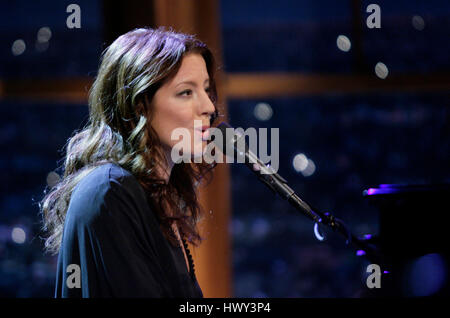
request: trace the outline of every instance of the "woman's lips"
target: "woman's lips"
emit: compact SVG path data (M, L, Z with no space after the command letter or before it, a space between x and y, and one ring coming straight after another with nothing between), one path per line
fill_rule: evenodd
M209 129L208 129L202 132L202 139L203 141L207 141L209 139L210 133Z
M205 130L201 129L198 129L196 130L201 138L203 142L208 140L210 136L210 132L209 128Z

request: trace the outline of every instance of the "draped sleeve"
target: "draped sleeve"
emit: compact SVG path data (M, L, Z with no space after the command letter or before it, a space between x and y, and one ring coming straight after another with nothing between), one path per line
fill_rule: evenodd
M55 297L168 297L191 296L188 291L183 290L180 280L181 275L177 269L168 242L163 236L156 218L149 206L142 188L134 177L125 170L113 164L107 164L94 170L79 183L73 193L66 215L61 247L58 257ZM79 267L79 286L75 285L77 277L73 266L68 270L71 263Z

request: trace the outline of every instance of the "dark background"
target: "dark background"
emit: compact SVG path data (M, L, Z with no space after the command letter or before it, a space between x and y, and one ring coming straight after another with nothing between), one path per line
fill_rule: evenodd
M378 212L363 196L363 190L385 183L408 184L450 183L450 93L448 82L450 71L450 1L359 1L360 16L365 20L367 4L376 3L381 7L381 29L370 29L361 24L355 30L355 1L221 0L220 10L223 51L223 70L230 73L261 72L295 72L307 74L367 74L376 78L375 65L381 61L389 70L388 77L400 74L418 78L422 75L436 74L437 78L447 78L446 84L429 90L386 90L379 92L331 93L273 98L231 98L227 100L230 124L236 127L253 127L280 128L280 173L301 196L322 210L331 212L344 220L355 235L376 234L379 230ZM345 242L332 234L325 244L314 238L312 223L257 182L243 166L232 165L232 219L233 295L239 297L364 297L367 260L356 256L354 251L345 246ZM49 102L4 96L0 100L0 166L2 179L0 197L0 297L49 297L53 295L56 258L43 253L37 202L42 198L48 176L61 163L61 150L74 130L82 127L88 116L87 104ZM75 2L82 8L82 29L68 29L66 7L72 1L0 1L0 80L4 81L88 77L95 77L101 52L109 40L107 31L111 24L105 24L105 11L112 3L88 0ZM422 282L419 286L405 282L405 295L421 296L434 295L448 279L448 264L437 254L429 254L411 263L412 268L426 268L426 272L411 271L410 279ZM315 170L307 176L293 167L294 156L302 153L314 162ZM345 35L353 42L349 52L340 51L335 42L339 35ZM52 30L48 43L37 43L36 34L42 26ZM27 48L19 55L12 54L12 45L18 39L23 39ZM262 119L258 109L268 116ZM439 213L450 213L444 208Z

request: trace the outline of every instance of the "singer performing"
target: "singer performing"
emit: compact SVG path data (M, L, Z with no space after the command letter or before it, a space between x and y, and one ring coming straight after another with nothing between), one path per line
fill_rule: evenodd
M47 231L46 249L58 255L55 297L204 297L196 278L193 260L187 244L198 245L201 239L196 226L201 214L196 189L200 181L209 176L215 163L174 163L169 155L176 144L171 138L172 130L185 127L190 133L191 152L183 155L194 156L208 144L203 135L219 115L216 105L217 96L214 77L214 58L208 47L193 36L165 30L144 28L131 31L117 38L104 52L99 71L89 95L90 120L83 130L74 134L67 144L63 178L45 197L40 205ZM194 127L194 119L201 122L200 127ZM193 138L202 138L200 143Z

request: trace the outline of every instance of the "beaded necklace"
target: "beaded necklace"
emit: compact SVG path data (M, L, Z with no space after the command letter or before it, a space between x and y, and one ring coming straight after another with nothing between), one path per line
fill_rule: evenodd
M194 279L195 275L195 268L192 256L190 252L190 250L186 241L184 237L184 235L182 235L182 240L186 255L188 259L189 267L189 272L192 279ZM181 232L180 234L182 234Z

